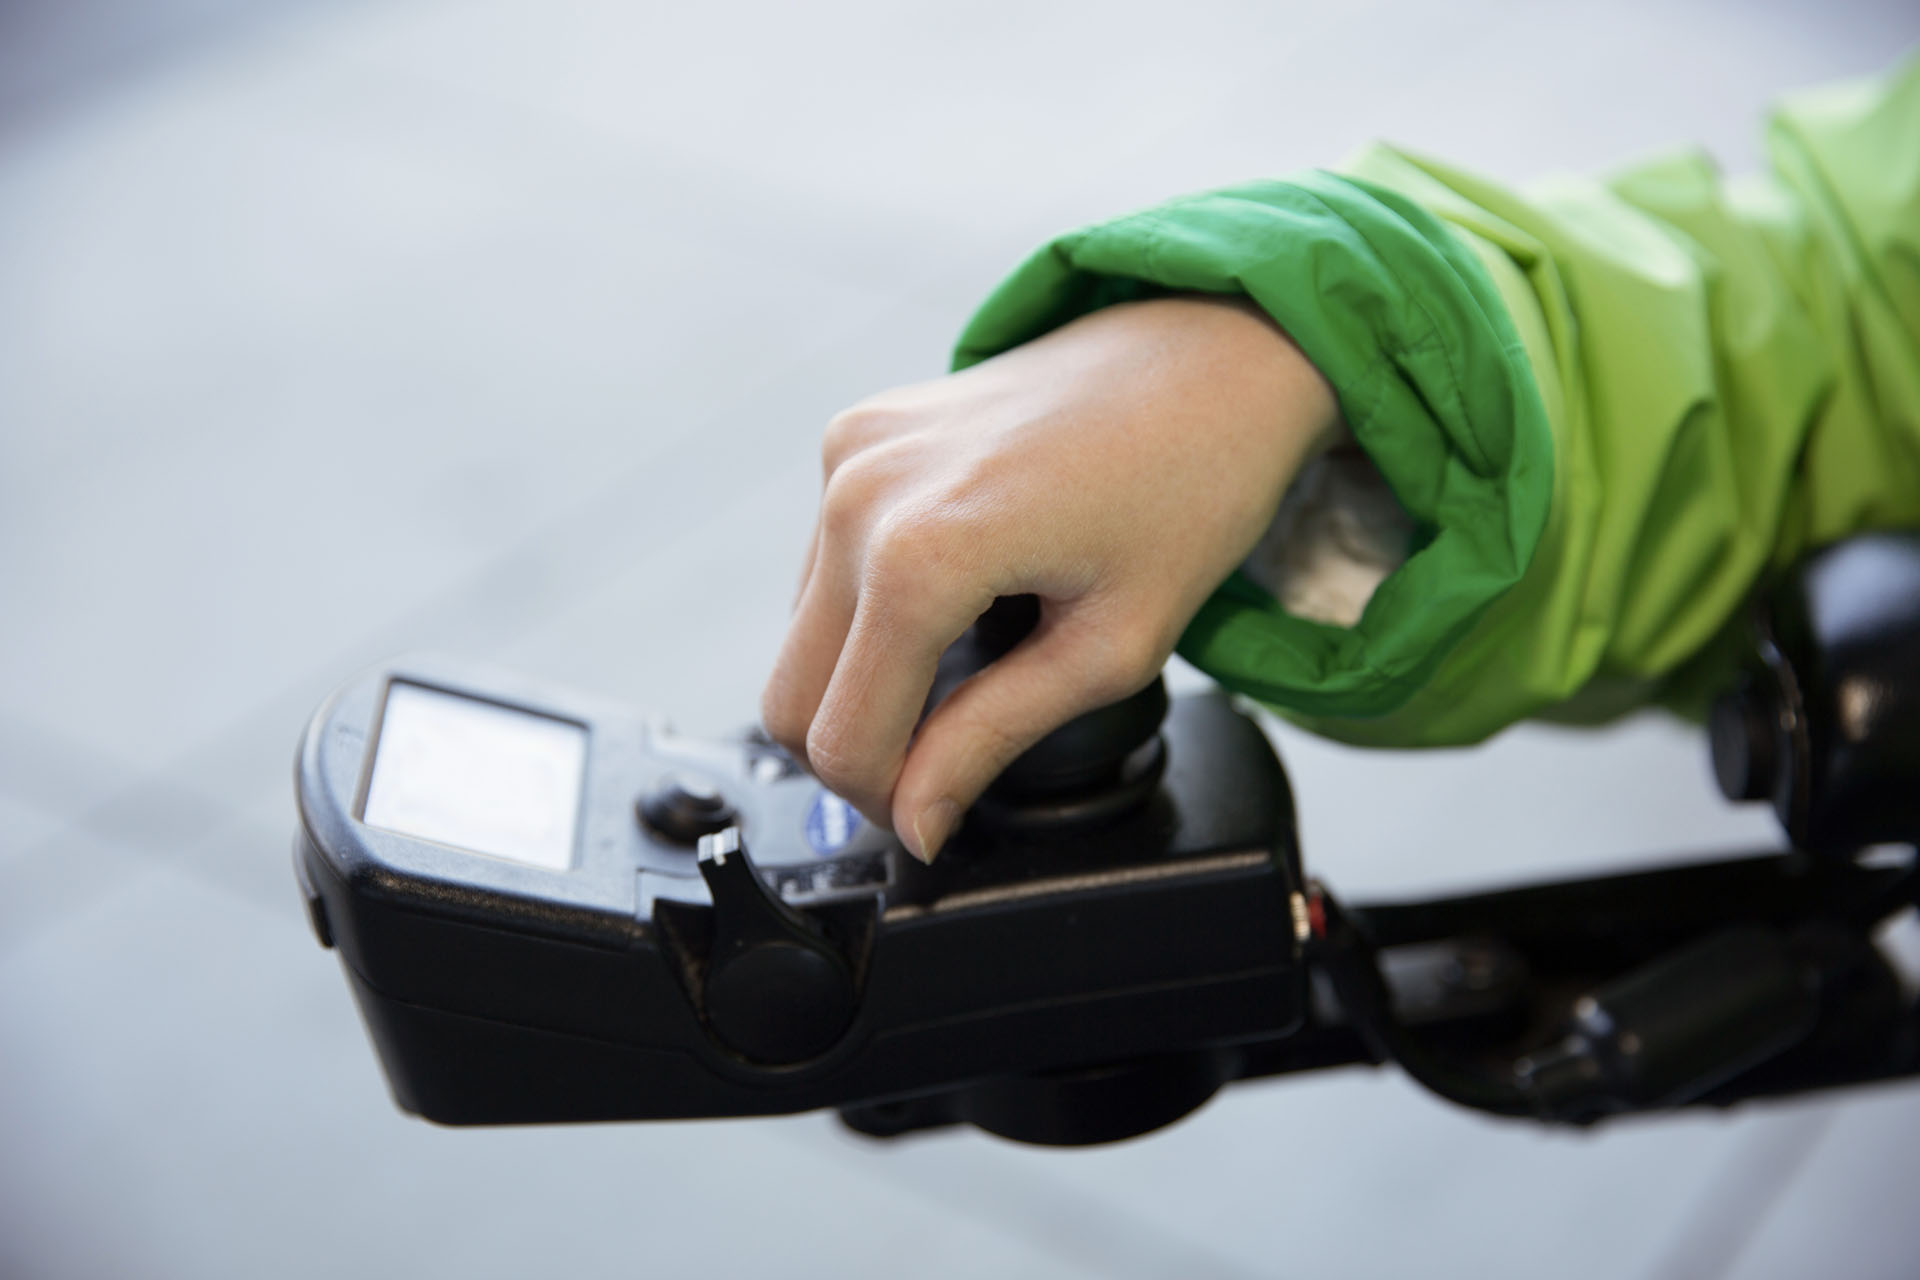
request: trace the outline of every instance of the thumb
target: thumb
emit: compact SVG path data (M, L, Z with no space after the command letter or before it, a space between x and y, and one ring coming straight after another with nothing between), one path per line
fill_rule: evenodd
M962 815L1012 762L1047 734L1081 714L1134 693L1154 677L1167 656L1144 644L1099 634L1084 615L1044 615L1038 628L1012 651L962 684L926 719L913 740L891 799L893 825L910 852L929 863L957 826Z

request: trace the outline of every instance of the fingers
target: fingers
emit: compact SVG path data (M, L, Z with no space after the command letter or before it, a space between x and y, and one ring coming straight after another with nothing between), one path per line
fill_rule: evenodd
M967 579L907 569L910 560L896 568L871 566L841 655L806 736L806 755L814 774L873 821L891 826L891 796L926 701L941 653L973 622L992 600L991 591L969 585Z
M814 556L785 637L762 694L761 709L763 723L770 737L799 759L806 760L806 741L817 709L833 675L855 613L856 595L844 574L832 572L819 562L818 536Z
M965 811L1000 773L1046 734L1080 714L1132 694L1151 680L1167 657L1146 637L1126 639L1121 632L1101 632L1083 610L1064 617L1056 611L1022 644L959 688L929 716L914 741L892 796L893 826L911 853L929 862L951 835Z
M818 707L838 663L855 612L865 543L874 512L884 507L887 473L874 465L845 466L852 445L844 443L863 420L852 413L842 415L829 425L824 491L801 574L792 620L762 695L762 721L770 736L800 759L807 760L806 740Z
M833 468L824 498L806 582L762 699L762 718L770 735L807 764L819 779L879 825L890 825L890 795L932 682L939 655L990 604L994 594L981 575L977 521L964 503L902 502L894 486L902 470L897 451L879 445Z
M802 566L796 580L792 609L797 612L813 575L813 571L818 557L821 534L819 521L817 519L807 540L807 548L803 558Z
M835 473L844 463L882 436L887 419L879 412L862 407L841 412L830 421L823 435L821 451L823 495L831 483ZM813 574L822 540L822 520L816 519L809 537L795 591L794 606L796 610Z

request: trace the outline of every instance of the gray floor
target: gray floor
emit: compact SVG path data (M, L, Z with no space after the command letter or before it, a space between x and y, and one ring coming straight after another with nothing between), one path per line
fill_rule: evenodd
M1915 1271L1920 1096L1897 1090L1569 1137L1457 1113L1385 1073L1245 1088L1164 1135L1101 1152L1032 1152L963 1133L880 1149L820 1119L510 1132L437 1131L392 1110L334 962L309 937L287 870L289 753L308 710L357 666L417 645L484 655L664 711L689 730L744 723L779 632L816 481L813 439L828 414L872 388L933 373L970 304L1048 231L1187 188L1334 159L1365 138L1386 135L1507 177L1604 164L1683 138L1750 165L1762 104L1783 87L1877 67L1920 34L1909 4L1416 5L1084 4L658 6L415 0L394 4L93 1L0 8L0 1273L10 1277L790 1275L1225 1276L1897 1276ZM1415 758L1347 752L1283 731L1316 868L1344 890L1392 895L1773 838L1766 820L1712 802L1694 736L1651 717L1586 737L1524 728L1479 751Z

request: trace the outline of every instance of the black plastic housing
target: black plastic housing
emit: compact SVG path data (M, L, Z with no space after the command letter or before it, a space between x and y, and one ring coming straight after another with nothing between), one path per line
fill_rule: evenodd
M1768 800L1797 847L1842 855L1875 843L1920 843L1920 806L1914 803L1915 778L1920 778L1920 532L1862 534L1808 556L1759 601L1754 614L1754 647L1759 661L1740 686L1715 704L1711 726L1714 766L1721 788L1731 800Z
M890 835L866 825L818 853L820 806L842 805L764 740L687 740L615 706L457 660L418 657L378 667L337 692L314 715L298 751L296 869L323 943L335 945L399 1105L439 1123L477 1124L785 1113L939 1091L972 1081L1229 1046L1286 1034L1302 1021L1306 994L1294 927L1297 863L1291 795L1277 759L1259 729L1220 695L1175 700L1163 728L1166 764L1153 793L1122 820L1027 829L970 821L931 868L913 861ZM569 867L553 871L372 828L360 819L386 692L397 681L576 723L588 732L579 830ZM675 775L696 777L725 794L765 884L830 938L855 975L857 1008L836 1043L805 1063L758 1064L725 1047L705 1021L702 985L711 939L711 903L692 850L637 821L635 800Z

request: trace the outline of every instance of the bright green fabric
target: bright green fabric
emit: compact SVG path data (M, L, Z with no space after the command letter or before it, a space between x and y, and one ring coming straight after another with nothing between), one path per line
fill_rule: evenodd
M1713 681L1723 640L1757 578L1805 549L1861 528L1920 524L1920 60L1889 78L1790 99L1770 129L1771 173L1726 185L1703 156L1679 153L1604 182L1560 180L1518 193L1384 147L1359 157L1347 182L1320 174L1190 199L1064 237L1027 263L983 308L961 340L961 364L1014 344L1094 307L1155 289L1242 290L1268 309L1335 386L1357 438L1429 538L1381 588L1351 632L1292 619L1244 579L1224 583L1183 638L1182 651L1229 686L1256 694L1335 737L1400 746L1473 741L1529 714L1593 719L1659 696L1682 702Z
M1788 100L1770 130L1771 173L1728 185L1698 152L1663 156L1604 182L1562 179L1536 185L1522 197L1432 163L1380 149L1358 158L1355 170L1416 197L1477 246L1527 343L1556 436L1553 509L1534 564L1414 698L1389 717L1312 722L1314 727L1350 740L1391 744L1471 741L1529 714L1595 720L1660 696L1689 708L1724 677L1725 639L1759 577L1809 548L1862 528L1920 524L1920 106L1920 61L1885 80Z

